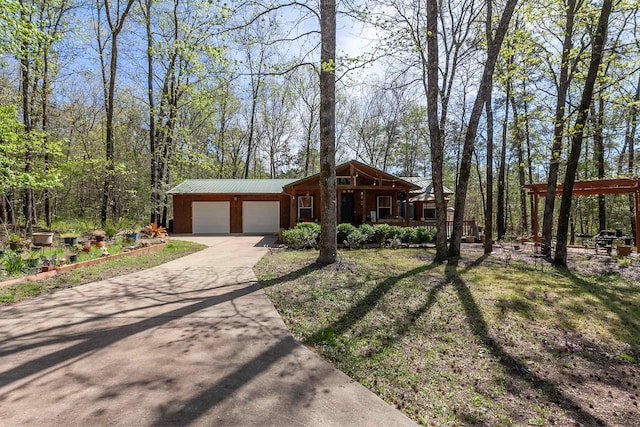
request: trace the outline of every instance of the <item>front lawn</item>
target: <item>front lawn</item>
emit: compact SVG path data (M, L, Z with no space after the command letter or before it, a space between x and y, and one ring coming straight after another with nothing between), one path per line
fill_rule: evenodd
M613 270L596 277L565 270L518 262L507 263L499 256L482 257L480 253L467 253L458 267L432 264L433 251L420 249L412 250L368 250L339 252L340 263L320 269L313 264L317 251L288 251L265 256L255 270L266 292L295 336L331 361L334 365L418 422L429 425L636 425L640 415L640 284Z

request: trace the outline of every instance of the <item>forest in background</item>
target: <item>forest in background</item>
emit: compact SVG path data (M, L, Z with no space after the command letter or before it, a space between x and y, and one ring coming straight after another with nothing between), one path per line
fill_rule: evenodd
M213 2L197 0L48 0L0 0L0 219L5 226L51 226L54 221L83 220L97 225L109 220L121 226L149 221L166 224L171 215L166 191L186 178L263 178L302 177L319 171L319 27L317 2ZM575 178L581 179L639 175L635 151L640 94L638 1L616 1L611 8L602 56L584 124L577 123L603 2L551 0L544 2L520 2L514 10L493 71L490 91L473 146L465 216L484 224L488 214L496 237L531 234L531 201L525 194L522 184L547 181L553 164L559 165L558 182L562 182L574 135L584 132ZM355 159L400 176L430 176L432 161L428 111L435 108L443 145L443 176L446 187L458 188L466 136L487 58L487 51L508 0L456 0L441 2L438 11L438 70L437 105L427 99L426 53L429 34L426 17L427 1L399 0L340 1L338 5L336 146L338 162ZM571 233L596 233L600 228L632 229L631 200L625 195L576 198L571 208Z

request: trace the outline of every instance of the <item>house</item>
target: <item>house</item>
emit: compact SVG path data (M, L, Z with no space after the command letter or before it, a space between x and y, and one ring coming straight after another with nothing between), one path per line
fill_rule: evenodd
M302 179L219 179L187 180L167 192L172 195L174 216L173 229L174 233L214 234L241 233L252 234L277 233L280 228L292 228L299 222L320 221L320 196L319 173ZM357 161L351 161L336 167L337 200L338 222L358 225L364 223L387 223L406 226L423 224L427 225L435 215L435 204L430 181L424 178L395 176ZM445 194L453 194L450 190L445 189Z

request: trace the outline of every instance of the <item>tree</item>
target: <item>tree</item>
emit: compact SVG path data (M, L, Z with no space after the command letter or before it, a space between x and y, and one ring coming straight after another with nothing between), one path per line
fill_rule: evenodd
M550 160L544 211L541 245L543 253L549 253L550 251L556 188L565 128L565 109L567 102L567 96L573 75L572 58L574 27L577 11L583 5L583 0L567 0L565 8L566 13L565 20L564 38L563 42L559 77L556 83L557 91L556 106L554 122L553 143Z
M320 188L321 206L321 230L319 242L320 252L316 262L323 265L331 264L336 261L337 251L337 210L335 144L335 111L336 29L336 7L335 0L320 0L320 9L321 52L320 63Z
M613 0L604 0L601 9L599 20L593 36L591 57L588 69L574 127L571 149L567 162L558 221L557 239L554 263L559 266L566 266L567 260L567 248L569 217L571 210L574 183L584 135L584 128L588 118L589 111L606 41L609 19L611 13Z
M458 181L455 194L455 203L454 220L448 255L454 258L460 257L460 246L463 229L464 212L471 167L471 163L480 117L486 100L496 63L505 37L507 33L513 12L519 0L507 0L504 7L499 23L492 40L487 49L487 56L479 89L471 113L466 131Z
M96 34L100 59L104 98L104 104L106 117L105 130L105 148L106 160L100 219L103 227L106 223L109 209L115 210L113 199L114 176L116 172L115 165L115 150L113 121L115 110L114 102L118 63L118 38L135 0L126 0L123 5L118 1L115 6L108 0L96 0L97 21ZM105 36L102 32L102 13L106 20L109 34ZM106 49L108 44L111 49ZM109 64L107 68L107 59Z

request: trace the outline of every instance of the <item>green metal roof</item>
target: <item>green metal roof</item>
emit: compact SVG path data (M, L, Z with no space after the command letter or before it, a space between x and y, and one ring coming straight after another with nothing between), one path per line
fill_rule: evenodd
M401 177L401 179L405 180L421 187L421 190L416 190L410 192L412 193L418 193L433 194L433 188L431 180L429 178L419 177ZM445 195L450 195L455 193L447 188L443 186L443 190Z
M283 192L283 186L295 181L295 179L190 179L185 181L168 191L168 194L267 194L279 194Z

